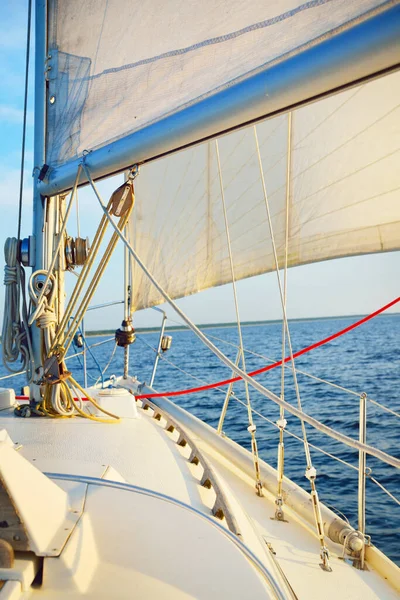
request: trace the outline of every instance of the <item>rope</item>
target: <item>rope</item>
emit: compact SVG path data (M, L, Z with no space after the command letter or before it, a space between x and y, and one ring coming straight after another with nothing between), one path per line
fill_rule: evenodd
M52 275L63 241L67 223L69 216L77 190L81 170L81 166L79 166L67 209L65 215L59 234L58 242L50 265L47 271L42 271L41 273L46 275L46 278L43 284L42 289L38 297L35 297L36 310L31 315L29 321L29 325L32 325L37 318L38 314L42 312L46 292L49 283L53 275ZM32 275L31 280L32 282Z
M221 199L222 203L225 227L231 272L232 284L239 340L242 364L244 370L246 371L245 355L243 349L243 342L237 294L234 268L228 220L227 215L223 182L218 143L218 140L215 140L215 145L219 178ZM252 453L255 471L256 483L256 490L258 495L262 495L262 487L257 444L255 433L256 429L253 422L251 404L248 383L244 381L247 406L249 427L248 428L251 438ZM227 402L230 401L228 396Z
M87 165L84 165L84 169L90 184L101 207L106 217L116 232L118 236L128 248L130 253L137 263L165 300L175 311L205 345L229 368L238 374L238 381L242 379L246 381L264 396L270 399L277 404L293 414L300 419L303 419L312 426L322 432L340 441L349 446L365 452L397 468L400 468L400 460L384 452L366 444L363 444L344 434L339 433L310 416L277 396L235 365L225 354L218 349L188 317L170 297L146 267L136 252L129 243L112 218L108 213L106 208L98 192ZM136 397L148 398L155 397L152 394L145 394ZM400 301L400 297L396 301L392 301L386 308ZM365 321L371 319L371 315L360 321ZM376 314L384 311L381 308ZM165 394L158 394L156 396L162 396ZM207 389L207 385L202 387ZM214 384L210 387L216 387ZM278 364L282 364L280 360Z
M357 471L358 471L358 468L350 463L334 455L311 443L309 443L310 447L347 466ZM165 362L177 370L191 378L203 383L204 383L204 380L183 369L168 359L163 354L159 357ZM280 429L278 424L267 417L252 407L252 412L275 428ZM287 434L303 444L303 439L298 436L290 430L284 429ZM156 354L157 350L139 336L136 336L138 340L143 343ZM231 397L246 408L246 404L232 392ZM213 391L224 393L220 388L215 388Z
M355 322L349 326L329 336L298 351L293 354L293 358L295 359L320 347L336 339L357 328L400 302L400 296L369 315ZM175 391L165 392L154 394L143 395L143 398L170 397L200 392L234 383L239 381L243 378L238 376L234 378L222 380L215 383L208 384L204 386ZM253 377L269 371L282 365L282 361L280 360L271 364L248 373L248 376ZM291 361L291 356L285 356L284 363ZM136 397L140 399L141 395Z
M308 372L301 370L296 366L296 373L303 375L317 381L345 392L355 396L360 397L361 393L355 391L316 376ZM244 348L244 351L254 356L261 358L275 364L276 360L272 358L249 349ZM213 335L209 334L208 336L221 342L236 348L239 346L233 343ZM291 366L285 365L285 369L291 369Z
M321 378L310 373L296 368L296 373L303 375L318 382L323 383L334 388L359 398L362 394L362 393ZM367 396L367 401L368 401L377 406L388 413L400 418L400 414L379 402ZM275 360L265 355L258 353L244 347L244 352L271 362L275 364ZM240 347L233 343L213 335L209 334L207 336L237 349ZM169 320L178 324L178 322L168 317ZM291 367L285 364L285 368L290 369Z
M85 311L96 289L99 280L110 258L118 239L118 235L114 234L111 239L89 286L73 319L73 323L69 326L66 335L64 330L69 321L68 311L72 310L76 303L83 285L88 275L108 225L107 221L103 216L95 237L96 242L80 274L72 296L75 301L71 302L56 332L57 319L55 308L55 302L57 294L56 276L52 274L61 247L66 226L76 192L82 167L80 164L64 220L61 227L58 242L49 269L38 271L32 274L29 283L29 291L32 303L34 308L30 317L30 323L36 322L37 326L42 329L42 364L46 367L46 362L54 355L58 363L59 374L51 381L41 379L40 383L44 383L42 400L35 405L34 412L39 415L55 418L69 418L77 415L92 420L104 423L114 423L120 421L119 417L107 411L98 404L95 399L86 394L88 400L97 410L111 418L107 419L91 414L82 410L82 400L80 393L85 394L83 389L66 369L64 363L64 357L73 339ZM36 291L34 284L39 275L46 276L40 291ZM120 218L118 226L123 226L129 217L130 210ZM93 359L97 362L92 352L90 351ZM88 344L83 340L87 349ZM65 342L61 346L60 341Z
M0 381L12 378L21 375L25 374L26 373L25 369L20 371L11 373L11 374L0 377ZM115 340L114 336L112 338L90 345L90 348L93 348L108 343ZM68 356L64 359L67 360L81 356L84 352L80 352Z
M279 265L271 216L262 162L259 145L256 125L254 125L254 134L263 192L266 209L275 265L284 323L290 355L295 389L296 393L298 409L302 413L302 405L293 355L291 339L286 310L286 289L283 293L279 269ZM304 420L300 417L306 460L306 471L305 476L310 480L311 496L316 526L316 530L320 543L320 553L324 569L331 571L329 564L329 553L324 541L324 530L318 494L316 487L316 477L317 473L312 463L310 448L308 442L305 424ZM281 436L280 448L282 453L280 463L280 470L283 471L283 430ZM283 518L281 515L280 505L278 509L279 518ZM282 359L282 377L284 372L284 363ZM286 269L285 271L285 284L286 282ZM283 411L283 406L281 406L281 414ZM286 236L289 234L286 229ZM288 171L290 167L288 164Z
M327 451L316 445L309 442L310 447L349 468L358 472L359 471L358 467L339 457ZM168 359L163 354L159 357L165 362L182 373L200 382L204 382L205 381L183 369ZM400 506L400 501L369 473L367 471L366 475L370 479L379 487L395 502ZM275 428L279 429L279 425L252 407L252 412L260 418ZM285 429L286 434L303 444L303 439L298 436L290 430ZM157 350L138 335L137 339L157 354ZM241 400L232 392L231 397L240 404L246 408L247 408L246 403ZM222 389L216 388L215 391L224 393Z
M17 255L19 243L16 238L8 238L5 243L4 252L6 265L4 271L5 298L2 334L2 350L3 364L10 373L17 374L22 370L27 372L29 382L32 378L33 374L32 348L31 343L30 332L27 326L28 320L28 313L24 291L25 285L25 273L23 268L19 263L17 259ZM13 366L19 359L21 363L16 370ZM22 295L22 321L20 305Z
M284 325L286 333L289 350L298 407L301 412L302 410L302 406L299 387L297 379L289 327L287 317L285 301L279 270L279 265L272 222L264 174L258 139L256 126L254 126L254 134L258 160L266 210L274 257L275 266L282 309ZM304 442L304 447L307 463L307 469L312 469L312 460L307 441L307 435L304 422L301 419L301 424ZM282 360L282 365L284 364Z

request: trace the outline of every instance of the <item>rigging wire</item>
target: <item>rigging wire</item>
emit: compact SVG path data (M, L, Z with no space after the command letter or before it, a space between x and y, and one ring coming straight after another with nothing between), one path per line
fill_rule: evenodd
M21 158L20 175L19 198L18 218L17 237L18 242L21 238L22 213L23 195L23 185L25 161L26 130L27 120L28 87L29 77L30 47L31 24L32 10L32 0L28 0L27 34L26 39L25 77L24 103L23 114L23 124L22 139Z
M225 228L231 273L233 294L234 300L240 348L240 357L242 362L243 370L246 371L245 355L243 349L243 342L237 294L233 259L226 205L222 174L218 143L216 138L215 145L220 187L220 192L223 210ZM262 486L260 473L258 452L256 436L255 437L256 430L252 416L251 402L250 397L248 383L244 381L247 405L249 426L248 430L251 436L251 443L254 466L255 470L256 484L256 490L258 495L262 496Z
M358 467L339 457L321 448L321 447L309 442L310 447L319 452L357 472L359 471ZM164 355L160 355L161 360L165 362L175 369L189 377L201 383L206 383L204 380L183 369L171 361ZM400 501L382 484L367 470L366 475L372 481L395 502L400 505ZM252 412L260 418L275 428L279 428L276 422L273 421L252 407ZM285 429L286 434L303 444L303 439L290 430L289 429ZM142 335L138 335L137 339L155 353L157 353L156 349L143 339ZM246 403L241 400L236 394L232 392L231 397L240 404L247 408ZM214 391L225 393L219 388L214 388Z
M322 383L339 390L359 398L362 393L340 385L317 376L306 371L300 370L297 366L296 372L320 383ZM279 366L282 363L263 354L258 353L248 348L244 348L244 352L263 359L275 365ZM383 404L367 396L367 400L378 407L392 415L400 418L400 413L397 412ZM214 335L208 333L208 337L235 348L235 349L239 349L239 345ZM170 317L167 317L169 321L189 329L188 326ZM285 369L291 369L291 366L285 364ZM168 392L160 394L168 397ZM214 389L213 387L208 389Z
M322 378L305 371L296 368L296 372L320 383L322 383L349 394L358 398L362 395L362 392L358 392ZM397 412L383 404L367 396L366 400L392 415L400 418L400 413ZM263 359L279 366L280 362L265 355L256 352L250 349L244 348L244 352ZM235 348L235 349L239 349L239 345L214 335L208 333L208 337ZM206 389L219 390L220 386L215 386L205 383L206 388L194 388L198 391L202 391ZM169 396L168 392L158 394L146 395L146 398L154 397ZM188 329L186 325L179 322L169 317L167 317L169 321L183 326ZM291 369L290 365L285 365L285 369ZM115 338L109 338L110 342ZM187 393L191 392L190 387ZM142 396L138 396L139 400ZM12 375L6 377L12 377Z
M286 198L285 207L286 211L285 220L285 246L284 269L283 298L283 302L282 306L284 315L286 314L287 298L287 281L288 259L289 225L290 178L291 168L291 138L292 112L288 112L288 119L287 144L286 185ZM284 469L284 431L287 423L285 417L284 407L280 407L280 415L278 423L279 429L277 481L277 496L275 501L277 508L275 514L276 520L284 520L284 516L282 508L284 502L282 492ZM281 399L284 400L285 396L285 365L284 361L286 350L286 323L283 318L282 325L282 341L281 356L282 360L281 371Z
M84 350L68 357L67 358L77 357L80 366L84 371L84 364L80 361L80 356L84 355L87 350L95 363L100 374L100 377L96 378L91 373L87 372L87 375L95 382L95 386L101 378L102 382L102 387L104 387L104 382L102 370L101 366L98 361L93 352L90 345L88 345L86 338L83 332L82 328L78 328L78 334L82 335L82 339L84 346ZM72 344L74 348L78 347L75 342L75 337Z
M101 372L101 376L96 380L95 385L97 385L98 384L100 379L102 380L102 387L104 387L104 376L111 364L115 354L116 350L118 346L117 343L115 343L109 360L105 367ZM114 337L113 340L115 341Z
M322 448L309 442L310 447L340 463L358 472L358 467ZM159 357L163 361L178 371L200 383L206 383L203 379L183 369L170 360L163 354ZM395 502L400 505L400 501L381 483L375 478L371 474L368 469L365 475L378 486ZM252 412L265 422L277 429L280 427L273 421L254 408L252 408ZM303 444L303 439L299 436L289 429L285 429L286 434L299 442ZM155 353L157 353L156 349L143 339L143 336L139 335L138 334L137 339ZM246 408L248 406L232 391L231 398ZM223 393L225 392L219 388L214 388L213 391Z
M265 204L274 258L279 291L283 317L290 357L298 407L301 412L302 410L302 406L299 387L297 379L290 333L285 304L281 280L279 272L279 265L271 216L268 197L265 180L256 126L253 127L254 135L260 172L261 181L262 185ZM312 469L312 461L307 440L307 435L304 421L300 419L301 423L304 442L304 447L308 470Z
M2 350L3 362L8 371L17 374L11 365L20 358L23 371L27 372L28 380L31 381L33 374L33 356L30 333L28 326L28 309L25 294L25 272L18 260L18 256L21 234L24 178L27 116L31 29L32 7L32 0L28 0L27 32L26 37L25 78L21 156L20 171L18 216L17 233L17 238L8 238L5 247L5 257L6 263L4 284L6 289L2 333ZM20 313L20 300L22 296L22 320ZM20 365L18 372L22 369Z
M345 328L338 331L333 334L298 351L293 354L293 358L297 358L314 350L340 337L353 330L376 317L395 305L400 302L400 296L375 311L355 322ZM149 394L145 397L152 398L168 396L172 397L191 393L195 393L216 387L221 387L242 380L241 375L234 378L226 379L204 386L196 388L191 388L183 390L161 392L156 394ZM271 370L281 365L282 361L280 360L272 364L260 368L250 372L246 375L253 377ZM284 363L291 361L291 355L285 357ZM203 334L201 339L207 337ZM192 329L189 325L185 325L190 329Z
M344 434L338 432L283 400L266 388L237 366L222 352L214 345L180 308L162 287L142 261L137 253L128 241L112 218L102 200L87 165L83 163L85 173L106 218L110 223L117 235L129 249L129 251L139 266L156 288L164 299L186 323L202 342L229 368L238 373L238 380L245 380L260 393L277 404L283 406L291 413L301 420L302 419L315 428L324 433L351 447L361 450L395 467L400 469L400 459L390 455L383 451L358 441ZM375 312L375 316L389 306L389 305ZM362 320L364 322L372 318L370 314ZM146 394L141 397L151 397L151 394ZM391 305L400 300L400 297L396 301L392 301Z

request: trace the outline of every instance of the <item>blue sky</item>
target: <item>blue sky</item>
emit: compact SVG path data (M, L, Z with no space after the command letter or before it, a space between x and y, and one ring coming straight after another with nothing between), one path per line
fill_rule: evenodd
M399 295L399 274L400 252L336 260L294 268L289 271L288 304L288 315L292 318L369 313ZM19 172L22 123L27 0L5 0L2 4L2 15L0 26L0 191L1 204L0 237L2 244L7 236L15 236L17 231ZM242 320L279 319L281 314L276 275L268 274L237 283ZM223 286L179 301L181 307L198 323L232 321L235 317L231 286ZM24 202L23 237L31 233L31 188L33 129L32 83L31 77L26 161ZM119 249L95 299L95 304L122 298L122 253ZM88 328L113 328L119 326L122 316L121 306L110 310L94 311L88 315L86 322ZM80 195L82 233L90 237L98 220L93 218L95 199L86 189ZM137 313L135 321L138 326L153 325L159 323L160 315L150 310ZM117 187L117 180L101 183L101 188L106 195ZM0 304L2 310L4 293L2 289ZM72 285L74 276L70 276L68 287Z

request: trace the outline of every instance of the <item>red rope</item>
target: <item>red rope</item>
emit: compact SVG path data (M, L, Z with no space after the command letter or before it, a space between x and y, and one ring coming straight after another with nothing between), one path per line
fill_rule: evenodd
M313 344L293 354L293 358L297 358L340 337L372 319L392 307L400 301L399 297L367 316L328 337ZM233 378L193 388L175 391L159 393L136 395L137 400L138 399L164 397L169 395L169 397L195 393L227 385L243 380L239 375L238 377ZM251 372L247 374L252 377L273 369L282 365L282 360ZM291 356L287 356L283 361L284 364L291 360Z

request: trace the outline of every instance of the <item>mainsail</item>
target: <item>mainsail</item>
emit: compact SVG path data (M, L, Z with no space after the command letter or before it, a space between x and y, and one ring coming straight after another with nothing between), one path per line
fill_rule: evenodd
M400 148L400 73L395 73L297 110L256 125L280 268L284 266L286 227L286 210L288 198L288 265L293 266L331 258L400 249L400 172L398 168ZM140 257L172 298L182 297L232 280L227 245L215 144L211 141L142 167L137 183L137 202L131 221L131 240ZM274 270L275 266L253 126L223 137L218 141L236 280ZM138 267L134 266L132 307L136 310L157 304L163 300Z
M145 3L134 0L99 0L92 2L48 0L48 130L46 163L51 167L46 181L40 184L42 195L54 194L72 187L77 168L77 162L85 151L92 153L86 158L95 178L126 168L136 162L142 162L274 113L396 66L398 60L400 11L397 2L377 0L310 0L304 3L297 0L240 2L236 0L198 2L179 0L166 4L157 0Z

